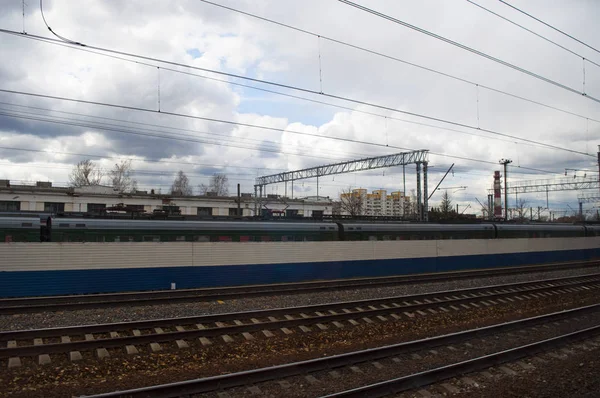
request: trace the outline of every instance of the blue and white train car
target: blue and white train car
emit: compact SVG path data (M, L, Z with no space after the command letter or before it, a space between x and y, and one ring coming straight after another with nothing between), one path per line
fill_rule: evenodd
M243 242L84 242L15 243L0 244L0 296L8 297L169 289L173 282L177 288L209 287L233 285L276 283L326 279L381 276L544 263L587 260L600 258L600 236L533 239L529 238L494 239L388 240L333 241Z

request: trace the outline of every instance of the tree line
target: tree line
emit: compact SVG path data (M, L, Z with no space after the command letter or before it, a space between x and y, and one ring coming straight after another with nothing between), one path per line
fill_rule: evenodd
M138 189L138 181L132 177L133 172L131 162L131 160L124 160L115 164L112 169L105 173L98 165L91 160L87 159L76 164L71 172L69 179L71 187L97 186L105 184L111 186L122 193L136 193ZM228 177L224 174L217 173L210 177L209 184L200 184L197 192L201 195L227 196L229 194L228 183ZM187 175L181 169L176 175L168 193L174 196L189 196L193 195L193 188Z

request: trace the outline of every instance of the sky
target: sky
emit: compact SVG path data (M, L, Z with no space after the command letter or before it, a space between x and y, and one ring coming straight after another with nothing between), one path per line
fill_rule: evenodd
M415 150L428 150L430 193L453 163L454 167L429 201L435 207L446 190L461 212L476 213L481 211L477 199L484 204L500 159L510 159L508 182L551 179L598 178L597 152L600 139L600 44L600 3L592 0L512 0L507 2L569 34L591 47L565 36L495 0L356 1L364 6L521 68L517 70L402 25L335 0L213 0L218 4L277 22L273 23L199 0L149 1L44 0L42 5L46 22L63 41L46 28L38 1L4 0L0 1L0 28L17 34L0 33L0 89L83 101L87 103L0 92L0 179L10 179L15 184L49 180L56 186L68 186L70 172L77 162L91 158L106 174L117 161L130 160L140 189L168 191L178 170L184 170L195 189L216 173L227 174L232 194L238 182L243 192L252 192L255 177L332 163ZM416 187L415 164L402 166L319 178L319 195L337 198L342 190L357 188L413 191ZM519 198L528 207L561 215L578 208L578 195L596 192L567 191L529 194L509 197L509 207ZM317 195L316 179L295 182L294 198ZM265 193L291 196L291 184L267 185ZM584 209L595 214L598 204L586 203ZM59 40L51 42L34 39L33 35ZM90 47L130 54L122 55ZM543 37L522 29L517 23Z

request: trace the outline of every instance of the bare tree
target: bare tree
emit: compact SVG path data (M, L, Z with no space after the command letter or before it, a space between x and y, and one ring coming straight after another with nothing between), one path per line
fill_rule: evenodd
M346 189L343 189L340 195L340 202L341 210L347 213L353 217L358 216L363 214L365 205L363 196L360 193L353 191L350 187Z
M205 195L209 192L213 193L217 196L226 196L229 194L228 185L228 178L225 174L221 174L217 173L212 176L208 185L202 184L199 185L200 194Z
M79 162L73 169L70 176L70 182L71 186L75 187L79 187L93 185L100 185L103 175L101 171L97 165L91 160L87 159Z
M527 201L523 199L518 199L516 204L515 219L521 222L525 221L527 218L527 214L526 216L527 211L526 204L527 206Z
M442 197L442 201L440 205L440 211L443 218L446 218L451 217L450 216L454 209L453 210L453 205L447 190L445 190L443 195Z
M131 165L131 160L124 160L119 163L115 164L114 168L109 173L111 179L112 185L115 188L120 192L134 193L137 188L137 181L131 177L132 170Z
M171 190L171 194L177 196L188 196L192 195L192 188L190 185L189 180L187 176L184 172L180 170L177 175L172 185Z

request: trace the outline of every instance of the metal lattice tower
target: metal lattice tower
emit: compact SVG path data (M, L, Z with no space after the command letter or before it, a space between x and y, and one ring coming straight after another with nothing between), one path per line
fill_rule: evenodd
M293 185L294 181L311 178L317 178L317 198L318 196L318 181L319 177L331 175L398 166L403 165L416 164L419 170L421 164L427 164L428 149L413 151L360 159L319 166L298 170L269 175L256 178L254 187L255 191L255 196L259 201L263 195L263 187L270 184L292 182L292 196L293 194ZM427 198L427 191L423 195ZM255 214L257 214L257 208L255 208ZM417 205L420 207L420 201ZM427 186L425 183L425 190Z

